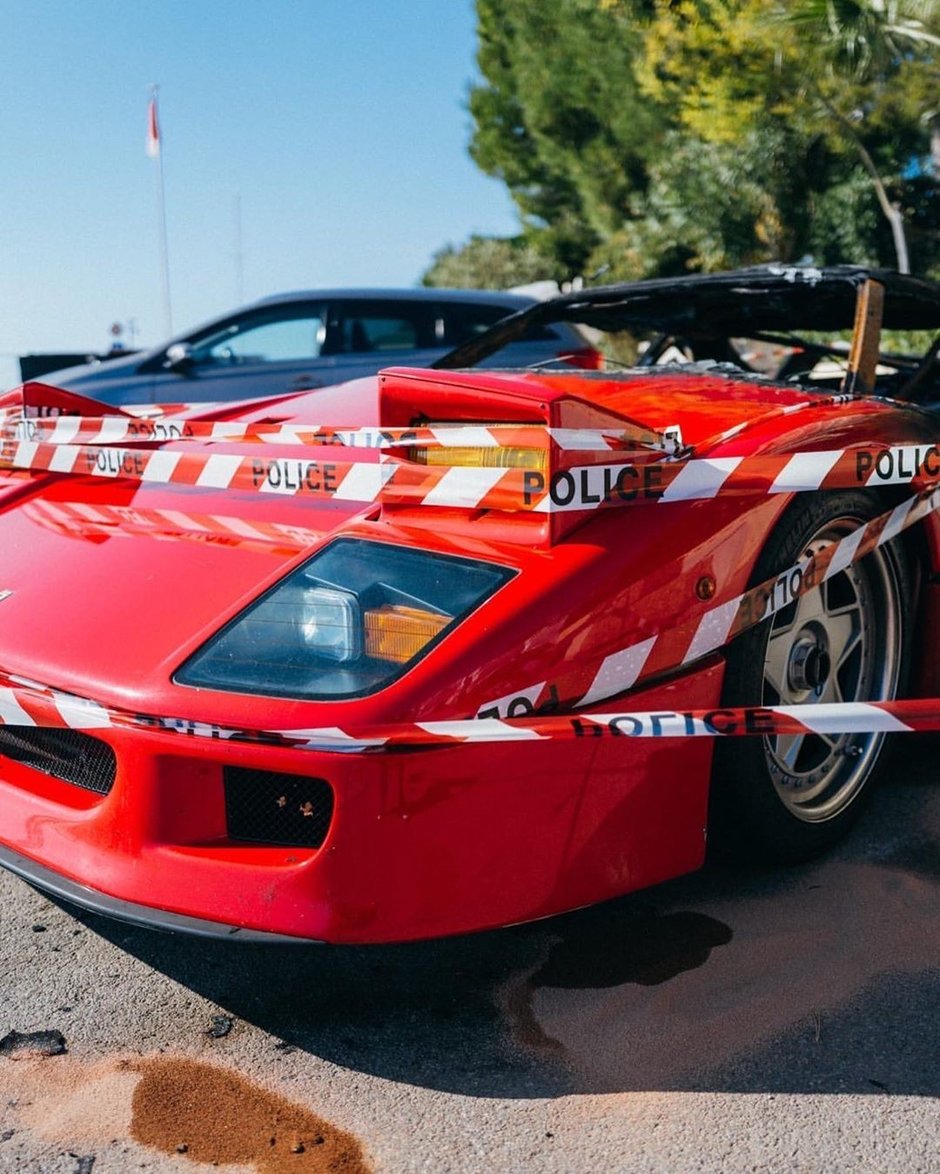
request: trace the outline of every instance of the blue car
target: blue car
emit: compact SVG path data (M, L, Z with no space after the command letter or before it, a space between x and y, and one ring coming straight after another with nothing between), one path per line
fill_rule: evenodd
M43 377L47 382L112 405L228 401L284 394L335 384L368 375L388 366L426 366L507 316L534 304L531 298L488 290L397 289L343 289L287 293L268 297L221 317L154 349L111 360L70 367ZM536 327L485 362L484 366L519 367L565 360L583 368L600 366L600 356L571 325L560 323Z

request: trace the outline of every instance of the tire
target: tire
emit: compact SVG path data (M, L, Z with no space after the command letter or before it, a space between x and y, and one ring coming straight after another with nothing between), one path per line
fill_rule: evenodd
M850 566L733 641L729 647L722 705L729 706L888 700L904 693L911 661L912 571L904 549L897 539ZM796 862L816 856L841 838L855 820L885 763L886 734L850 734L837 736L795 735L719 739L715 754L709 813L709 843L715 855L755 861ZM885 509L878 499L857 491L796 499L782 517L757 561L752 581L755 585L786 569L824 543L844 536Z

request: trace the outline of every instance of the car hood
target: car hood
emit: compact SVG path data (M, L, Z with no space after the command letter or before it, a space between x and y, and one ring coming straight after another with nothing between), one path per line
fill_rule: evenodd
M81 475L24 477L0 474L0 547L4 552L0 574L0 669L126 708L143 702L212 632L319 546L350 517L367 512L360 503L269 495L177 485L140 484ZM371 423L377 417L374 379L347 385L339 407L329 389L241 414L240 419L275 422L333 419L351 425ZM251 452L248 446L215 445L211 452ZM298 450L266 446L266 455L297 456ZM187 451L208 451L208 446L187 442ZM364 452L356 459L377 460L377 453ZM319 453L336 459L336 448Z
M154 676L165 679L187 653L264 588L305 557L346 518L362 507L335 509L279 504L278 518L285 540L279 543L264 501L233 500L234 494L177 494L162 488L109 485L107 493L83 479L81 483L34 484L32 492L0 512L0 543L4 551L0 593L8 592L0 610L0 662L3 667L77 693L113 692L113 682L125 683L117 702L127 706L148 692Z

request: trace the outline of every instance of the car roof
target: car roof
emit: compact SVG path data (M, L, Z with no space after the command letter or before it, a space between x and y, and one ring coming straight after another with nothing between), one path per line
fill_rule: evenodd
M563 295L524 309L441 358L433 366L441 368L470 367L537 324L560 322L576 323L606 331L652 331L689 337L753 337L755 333L774 331L829 331L853 328L859 289L870 279L885 287L883 326L895 329L940 329L940 284L886 270L850 265L825 267L770 265L713 274L697 274L590 288Z
M523 308L534 304L535 300L530 296L504 291L477 289L459 289L436 287L416 287L402 288L380 287L340 287L336 288L291 291L267 296L251 304L253 306L271 305L295 301L326 300L376 300L430 302L450 301L471 304L496 304L514 308Z

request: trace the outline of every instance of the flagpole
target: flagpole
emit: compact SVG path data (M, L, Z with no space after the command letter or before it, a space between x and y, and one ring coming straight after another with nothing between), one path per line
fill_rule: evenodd
M157 99L159 87L154 84L149 87L150 95L147 146L148 152L155 160L156 201L164 325L164 331L167 338L171 337L173 332L169 274L165 191L162 158L162 138L159 127Z

